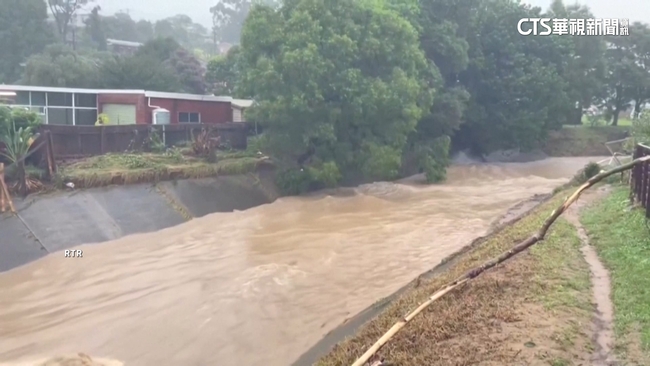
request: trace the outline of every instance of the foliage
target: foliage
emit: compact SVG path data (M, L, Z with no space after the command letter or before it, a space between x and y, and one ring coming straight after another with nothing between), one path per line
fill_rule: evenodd
M254 0L221 0L214 6L210 8L213 21L213 33L215 40L233 43L239 42L241 35L243 25L251 9L255 2ZM280 0L263 0L258 3L269 6L276 7L280 4Z
M629 151L633 151L636 144L641 143L646 145L650 144L650 113L643 113L637 118L633 120L632 124L631 135L626 144L625 148Z
M192 149L195 155L200 157L211 158L216 157L215 153L218 146L219 146L220 140L219 136L215 136L212 130L204 128L196 135L194 135L194 131L192 129Z
M241 82L242 92L253 97L258 104L247 111L252 118L264 122L270 153L300 168L290 168L281 180L298 179L298 184L287 184L294 191L312 185L315 174L311 174L309 167L335 166L343 177L360 173L367 179L388 179L396 177L409 134L415 131L416 124L432 104L432 87L437 72L426 60L418 45L418 35L412 25L382 1L362 1L340 0L325 4L315 0L286 1L279 11L262 5L253 7L243 29L240 59L242 73Z
M25 71L22 82L28 85L32 85L58 87L93 87L97 85L98 62L93 55L86 55L77 53L70 48L60 44L54 44L47 47L43 53L31 56L27 61Z
M34 140L34 135L32 127L21 127L16 129L10 129L8 134L0 136L0 139L5 145L4 151L0 151L0 155L4 156L12 163L20 161L27 153Z
M477 153L488 153L494 150L516 148L524 150L535 147L550 130L560 128L572 107L567 94L568 85L560 73L563 67L563 56L568 46L564 38L555 36L543 37L522 37L512 30L509 24L516 24L520 18L540 18L540 9L505 0L490 2L489 11L482 12L475 22L468 25L469 61L467 69L459 74L459 79L471 96L464 123L454 139L459 146L472 149Z
M26 58L35 53L40 52L53 40L53 35L47 21L47 5L41 0L0 0L0 51L0 83L14 83L21 78L21 64Z
M177 78L182 82L182 89L179 91L196 94L205 94L206 90L206 85L204 77L205 70L195 55L184 48L180 47L164 62L175 72Z
M276 176L276 184L281 193L285 195L296 195L320 189L329 188L337 186L341 180L342 176L337 166L334 162L327 162L318 167L310 167L298 169L286 169L279 172Z
M240 49L238 46L234 46L229 50L227 54L214 57L208 63L206 75L205 74L206 80L213 94L218 95L234 95L236 84L239 78L238 60Z
M50 11L54 18L57 29L60 37L63 42L66 42L70 28L79 10L83 9L87 4L94 2L94 0L47 0Z
M99 13L101 9L98 5L92 9L92 10L89 16L84 22L86 27L86 31L88 34L95 47L96 48L101 51L106 51L107 47L106 35L104 29L103 24L103 20Z
M157 153L162 153L166 151L166 147L164 142L162 138L161 131L153 127L152 127L149 134L149 148L152 152Z
M138 89L153 90L167 92L177 91L181 84L176 74L169 66L162 63L161 60L150 56L136 56L132 57L110 57L103 62L99 71L100 80L97 85L103 88L124 89Z
M31 131L35 131L38 126L43 123L38 114L21 108L9 108L0 106L0 136L8 136L12 131L17 130L22 128L25 129L29 128Z

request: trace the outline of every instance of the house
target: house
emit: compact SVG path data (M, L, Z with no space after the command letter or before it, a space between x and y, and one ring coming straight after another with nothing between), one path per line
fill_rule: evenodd
M135 90L82 89L13 85L0 85L0 91L5 95L15 95L11 104L28 108L41 115L45 124L78 125L94 125L97 119L98 114L103 113L108 115L110 123L114 125L137 124L152 124L154 109L164 109L169 111L169 123L220 123L231 122L233 118L232 98L207 95L202 95Z
M252 106L254 100L238 99L233 99L232 101L233 117L232 122L246 122L244 111L248 108Z
M142 43L112 39L106 39L107 48L111 52L123 56L130 56L134 55L139 48L143 45Z

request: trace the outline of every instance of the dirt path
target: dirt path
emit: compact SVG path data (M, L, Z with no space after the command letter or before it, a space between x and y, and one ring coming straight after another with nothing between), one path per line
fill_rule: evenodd
M593 323L593 329L595 348L591 361L593 366L607 366L616 365L617 363L614 357L612 348L614 343L613 324L613 306L610 294L611 285L608 271L600 260L595 250L589 243L589 239L580 221L579 216L581 210L586 206L609 193L609 187L605 186L585 192L581 197L565 214L565 218L576 227L578 235L583 245L581 249L585 259L585 261L590 265L593 299L596 305L596 312Z

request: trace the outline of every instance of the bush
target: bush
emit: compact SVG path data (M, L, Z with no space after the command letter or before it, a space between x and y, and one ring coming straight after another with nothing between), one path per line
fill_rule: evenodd
M296 168L287 169L276 174L276 184L283 195L296 195L321 189L336 187L342 176L335 162L326 162L318 167Z

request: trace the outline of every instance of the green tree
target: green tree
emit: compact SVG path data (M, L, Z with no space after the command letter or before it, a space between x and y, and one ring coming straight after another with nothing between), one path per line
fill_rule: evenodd
M632 50L636 58L635 67L637 77L631 91L631 96L634 101L634 110L633 117L638 118L641 113L643 105L650 101L650 28L647 24L641 23L634 23L630 30L630 39Z
M251 8L255 2L254 0L220 0L209 10L212 14L213 23L213 27L212 31L215 42L220 42L239 43L241 35L242 27ZM280 0L263 0L258 3L276 8L280 5Z
M465 114L465 122L455 136L455 143L459 146L470 148L478 153L486 153L499 149L519 148L523 150L535 147L546 135L549 130L561 127L572 106L567 94L568 86L560 72L566 67L565 54L569 46L563 37L521 37L512 27L522 18L540 18L540 10L508 0L495 0L482 3L483 8L469 30L465 30L469 47L469 61L467 69L459 74L459 81L471 95L468 108Z
M47 5L41 0L0 0L0 51L0 83L14 83L21 78L22 70L21 64L31 55L41 52L45 46L53 41L53 35L47 23Z
M607 111L606 115L614 126L618 125L619 116L624 111L630 107L636 87L639 86L639 68L637 64L637 58L634 51L634 46L629 37L612 36L608 38L609 47L606 52L606 58L608 66L608 73L606 79L606 96L604 105Z
M238 61L240 50L239 46L235 46L230 49L226 55L220 55L213 58L208 62L206 74L206 82L208 83L211 90L215 95L234 95L236 86L239 79Z
M173 38L169 37L165 38L157 38L146 43L140 48L134 57L144 58L150 61L155 59L173 73L178 83L174 84L177 92L183 92L199 94L205 93L206 87L204 78L205 70L198 59L190 52L184 48Z
M438 71L431 68L419 46L417 30L384 0L338 0L325 2L317 0L287 0L279 10L264 6L253 6L243 28L241 48L242 91L256 99L257 106L249 110L255 120L263 121L268 134L269 148L287 161L305 167L310 179L325 179L316 172L327 171L329 177L340 171L345 179L392 179L397 177L409 135L414 132L417 122L430 108L432 101L431 85Z
M99 72L100 79L98 86L103 88L120 89L142 89L166 92L178 92L181 87L181 84L173 69L156 58L144 55L130 57L113 57L106 60L102 65Z
M88 18L84 21L86 28L86 32L90 38L94 45L94 47L101 51L107 51L107 46L106 37L103 26L102 18L99 13L101 9L98 5L92 9L91 13Z
M54 18L58 33L64 43L68 41L68 35L71 27L79 10L95 0L47 0L47 3Z
M592 106L599 104L605 96L606 70L605 52L607 48L604 37L577 37L570 37L571 47L567 47L567 52L564 57L567 63L562 73L568 84L568 94L570 99L574 104L574 108L568 119L569 124L582 124L582 119L586 110ZM577 4L565 6L562 0L555 0L550 7L548 16L552 18L581 19L595 18L588 7Z
M99 68L99 61L95 55L86 55L78 53L66 46L59 44L55 44L47 47L43 53L32 56L28 59L22 81L22 83L29 85L60 87L95 87L97 83L97 72Z

